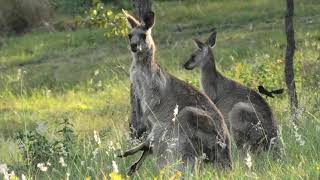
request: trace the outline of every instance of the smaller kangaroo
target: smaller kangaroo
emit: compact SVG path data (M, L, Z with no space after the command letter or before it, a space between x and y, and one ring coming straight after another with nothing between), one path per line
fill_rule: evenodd
M128 173L130 175L138 169L147 155L154 154L157 158L157 164L160 169L169 164L182 160L184 164L178 169L183 170L186 168L194 166L196 158L202 155L203 151L208 157L209 161L224 168L232 168L230 137L227 127L221 114L209 98L205 95L186 83L176 78L162 69L155 59L156 48L151 34L151 30L155 22L155 16L153 12L149 12L145 14L142 23L125 11L124 12L130 25L131 31L128 36L130 43L130 50L133 58L130 70L131 90L131 103L133 106L134 121L136 127L142 127L147 130L148 134L145 141L139 145L123 153L118 157L125 157L133 154L139 151L144 151L140 159L133 164ZM173 112L177 108L176 120Z
M250 149L253 151L260 149L268 150L270 148L275 148L275 146L278 142L278 130L276 122L271 109L267 103L257 92L238 83L222 75L216 68L214 55L211 49L216 45L216 30L214 29L207 41L204 43L197 39L194 40L198 49L192 54L190 59L184 64L185 69L190 70L194 69L196 67L200 67L200 80L202 89L210 98L214 102L225 118L227 124L231 134L239 149L246 150Z

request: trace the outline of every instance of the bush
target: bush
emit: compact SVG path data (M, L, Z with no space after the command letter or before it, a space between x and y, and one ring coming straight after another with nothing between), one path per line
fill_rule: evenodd
M74 15L81 13L82 10L88 8L90 5L91 1L89 0L53 0L55 7L59 13L65 14L69 14Z
M27 31L34 27L41 25L46 22L52 17L53 13L52 7L49 0L0 0L0 34L9 33L15 33L19 34Z
M100 2L109 6L112 6L113 8L120 9L124 8L127 9L131 7L131 1L129 0L53 0L55 7L59 13L73 15L77 15L81 14L93 4Z
M100 1L96 0L96 4L95 2L92 7L85 12L85 17L81 19L81 17L79 17L79 23L81 23L84 25L91 27L96 27L105 29L105 34L103 34L107 37L116 36L126 36L128 32L127 27L127 21L123 13L115 13L111 10L110 9L106 9L104 4Z
M37 129L29 131L19 131L17 134L16 139L18 143L24 161L27 169L31 168L34 170L41 167L38 166L44 164L58 164L59 157L63 157L69 159L75 159L76 154L74 148L75 145L72 143L76 136L74 134L73 130L73 126L68 118L64 118L60 125L60 129L56 133L57 137L55 139L51 139L45 136L46 126L39 124Z

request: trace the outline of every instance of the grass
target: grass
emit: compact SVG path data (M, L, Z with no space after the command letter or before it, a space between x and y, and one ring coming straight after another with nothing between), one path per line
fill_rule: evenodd
M101 179L112 172L112 160L116 161L123 178L126 170L136 157L124 160L113 157L115 153L132 145L128 143L129 87L129 79L127 74L131 59L127 49L126 39L122 38L104 39L102 30L88 29L81 29L74 32L32 33L17 37L0 38L0 163L6 163L19 174L32 175L37 179L65 179L68 172L71 179L83 179L87 177L94 179ZM283 76L283 60L286 41L283 26L284 3L275 0L247 1L225 1L180 1L156 2L154 7L157 14L156 26L153 31L155 41L158 47L157 58L160 63L167 71L192 84L199 87L198 71L184 71L182 66L195 48L191 38L198 37L204 41L208 35L206 31L214 26L218 28L218 40L214 51L218 67L224 74L253 88L262 83L269 88L284 87ZM317 179L320 175L320 147L318 135L320 131L320 95L319 91L320 49L320 19L318 14L320 3L315 0L296 1L295 25L297 48L295 56L295 69L301 113L296 130L289 120L287 96L282 95L274 99L267 99L275 113L281 130L287 161L280 163L273 161L264 154L252 158L253 166L250 171L246 166L244 160L238 157L236 150L234 152L234 169L230 172L220 172L209 166L196 171L192 178L197 179L245 179L258 177L264 179ZM19 131L36 130L40 123L45 123L48 129L43 135L49 139L60 138L56 132L59 128L59 122L66 117L70 120L77 136L74 140L75 151L82 159L68 159L66 169L58 163L60 157L54 157L58 162L46 172L32 171L19 151L15 135ZM149 158L133 179L151 179L155 176L160 177L162 173L156 170L153 158ZM102 142L99 146L93 138L93 130L99 131ZM297 140L296 133L301 135L305 143L302 147ZM169 168L163 171L166 178L170 177L172 173ZM94 159L92 154L98 147L98 154Z

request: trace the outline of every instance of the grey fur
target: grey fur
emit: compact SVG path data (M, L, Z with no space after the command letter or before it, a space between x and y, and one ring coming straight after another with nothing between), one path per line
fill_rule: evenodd
M267 103L257 92L238 83L224 76L216 69L214 56L211 47L214 47L216 40L216 33L214 30L205 44L197 41L195 42L199 49L194 52L191 57L184 65L186 69L190 70L200 66L201 80L201 86L203 90L217 106L224 116L229 129L238 147L241 148L247 147L254 151L255 151L261 148L266 150L269 148L271 139L274 138L278 139L278 130L276 122L271 109Z
M215 164L224 168L232 168L230 138L228 130L223 118L219 111L209 98L188 84L176 78L163 70L157 63L155 59L155 46L151 34L151 28L155 20L149 17L144 19L150 21L135 25L130 34L130 43L133 59L130 70L130 78L132 85L132 104L136 106L132 108L135 112L132 113L136 121L136 126L144 126L148 133L146 140L138 146L125 152L121 157L130 155L140 150L154 154L157 158L159 169L169 164L181 160L184 162L178 169L183 170L188 166L193 168L196 157L201 156L203 152L209 156L208 159ZM135 171L148 153L144 153L140 160L135 163L131 166L129 174ZM173 111L178 104L179 110L175 121L171 120L174 118ZM127 16L127 18L132 18L132 16ZM145 28L145 24L150 28ZM141 111L138 115L136 111Z

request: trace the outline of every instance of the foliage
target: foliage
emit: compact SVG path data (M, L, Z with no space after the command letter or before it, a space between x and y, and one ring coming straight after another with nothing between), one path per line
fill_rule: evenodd
M24 1L16 0L0 0L0 33L22 33L28 30L33 27L41 25L47 21L52 17L53 13L52 6L49 0L22 0Z
M78 22L83 23L88 25L91 27L95 27L102 28L106 31L104 35L107 37L116 36L123 36L127 35L128 31L127 30L127 23L126 19L122 13L115 13L111 10L105 8L104 4L99 1L100 0L97 0L93 1L93 7L86 11L85 12L86 17L81 21Z
M38 163L47 162L51 162L51 157L55 157L57 151L55 150L59 150L56 143L50 143L47 138L35 131L26 131L24 132L19 132L16 138L18 142L20 150L23 152L23 156L24 160L28 166L32 166L35 169Z
M74 15L81 13L85 8L89 7L90 4L88 0L53 0L55 8L56 8L59 13L69 14Z
M237 63L233 65L230 71L226 71L225 74L232 79L233 79L246 85L254 89L256 89L258 85L263 85L267 87L268 88L274 88L283 87L283 81L282 83L283 76L282 69L283 61L279 59L275 61L271 62L268 62L263 59L264 60L258 60L255 62L257 63L252 66L251 64L243 63ZM297 66L295 71L299 71L299 67Z
M45 131L43 130L44 126L43 124L39 124L37 129L33 130L19 131L17 134L16 139L19 145L19 149L20 149L23 155L23 159L28 167L34 170L38 167L39 169L39 164L58 164L59 157L64 157L72 160L75 156L74 146L73 141L75 137L72 128L72 124L70 123L68 118L64 118L61 124L61 129L56 132L61 136L59 139L50 139L44 135Z
M54 5L58 12L58 13L63 14L77 15L81 14L88 8L92 5L91 2L98 2L95 0L53 0ZM117 8L130 8L131 4L130 0L101 0L102 3L105 4L111 5Z

